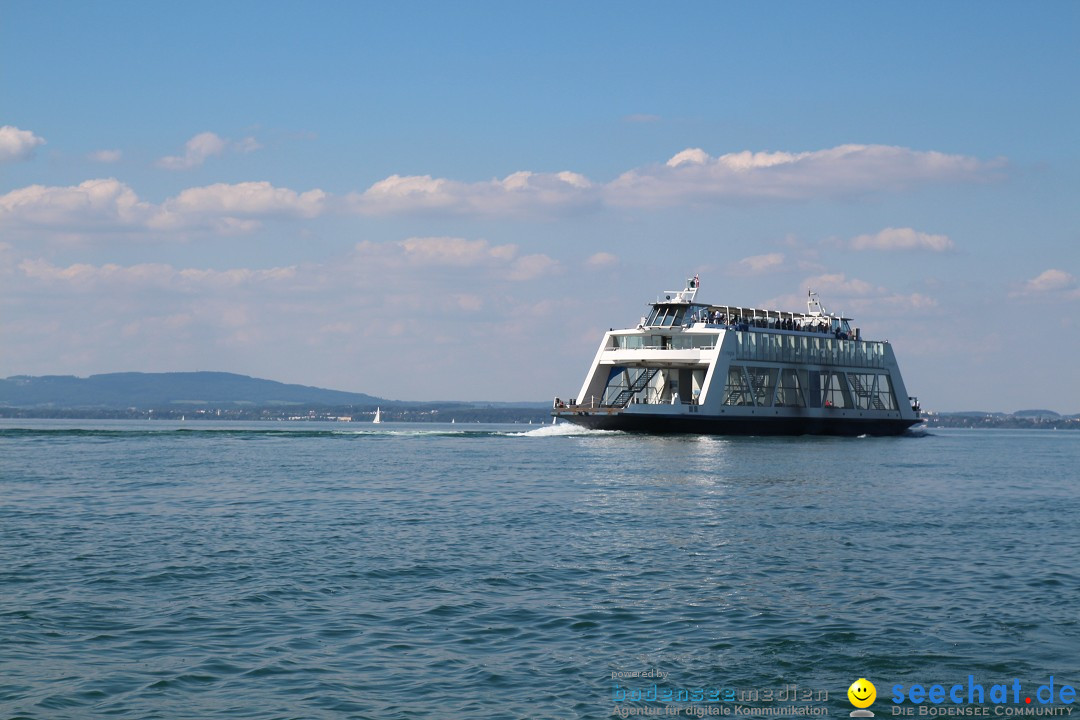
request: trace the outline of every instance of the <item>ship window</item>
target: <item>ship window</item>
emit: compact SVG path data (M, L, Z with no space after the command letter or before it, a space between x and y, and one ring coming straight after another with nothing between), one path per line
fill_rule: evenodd
M729 368L729 372L725 389L724 404L732 406L754 405L748 380L745 375L743 366L731 365Z
M847 373L847 378L850 384L855 407L859 409L870 409L871 405L871 397L875 391L874 388L874 375L867 373Z
M610 372L607 386L605 387L602 398L602 405L609 406L613 403L618 394L629 386L626 372L627 368L621 367L613 367Z
M848 373L847 375L856 407L860 409L895 410L897 406L888 375L876 373Z
M780 362L782 357L783 340L783 336L772 334L765 334L764 339L767 349L767 353L764 359L773 362Z
M671 327L674 325L681 325L686 307L681 305L656 305L647 323L648 326Z
M839 373L826 371L820 373L821 395L821 403L823 407L846 408L850 406L847 400L848 394L844 392L844 386L842 378Z
M715 347L718 338L718 334L683 334L672 338L670 347L673 349L710 349Z
M888 375L882 374L878 376L877 401L884 409L891 410L897 409L897 406Z
M758 406L770 406L772 402L773 392L776 385L778 369L761 367L747 367L746 369L754 404Z
M872 367L883 367L884 351L884 345L880 342L872 342L867 344L868 346L868 360L865 366Z
M804 378L800 378L799 374L793 369L785 368L781 370L779 384L776 391L776 406L801 407L806 407L805 397L802 388Z
M687 317L687 322L708 322L710 318L710 315L708 307L704 305L690 305L687 309L689 313Z
M884 343L878 342L840 340L829 337L792 335L788 334L781 335L765 332L736 331L736 359L743 360L788 363L834 365L868 368L883 368L885 355Z
M616 366L611 369L607 385L604 390L602 398L602 405L610 407L623 407L631 403L656 401L656 392L654 378L661 372L654 368L631 368Z

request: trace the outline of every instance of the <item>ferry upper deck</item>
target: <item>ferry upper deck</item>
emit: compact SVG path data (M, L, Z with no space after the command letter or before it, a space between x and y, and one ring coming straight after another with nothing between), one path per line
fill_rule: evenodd
M681 291L665 291L665 297L650 304L652 311L639 322L637 329L721 328L738 330L761 329L808 333L831 334L840 339L860 339L858 328L852 330L850 323L852 319L827 313L814 291L808 292L808 311L804 313L739 306L702 304L694 301L701 284L696 276L687 281L687 287Z

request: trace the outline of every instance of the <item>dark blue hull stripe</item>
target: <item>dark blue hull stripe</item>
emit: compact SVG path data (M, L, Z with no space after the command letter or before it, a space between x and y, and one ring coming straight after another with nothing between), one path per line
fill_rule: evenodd
M855 436L864 434L880 436L898 435L921 421L913 419L837 418L724 417L703 415L685 416L666 416L618 413L614 414L559 414L562 419L591 429L618 430L631 432L736 435L828 435Z

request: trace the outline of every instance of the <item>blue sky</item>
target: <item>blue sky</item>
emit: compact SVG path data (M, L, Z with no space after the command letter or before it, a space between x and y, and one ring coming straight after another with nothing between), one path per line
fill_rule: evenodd
M866 335L892 340L909 386L930 409L1080 409L1080 283L1080 142L1080 5L1073 3L511 3L58 3L0 0L0 374L86 374L115 371L224 370L405 399L541 399L573 394L606 327L633 324L649 299L697 271L707 301L798 309L809 285L832 307L855 316Z

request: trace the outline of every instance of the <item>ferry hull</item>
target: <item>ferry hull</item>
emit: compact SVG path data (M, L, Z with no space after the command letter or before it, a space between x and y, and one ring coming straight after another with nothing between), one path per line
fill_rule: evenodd
M754 435L791 436L808 435L856 436L865 434L875 436L896 436L922 421L918 419L819 418L815 417L787 418L765 417L725 417L696 414L692 415L626 414L622 413L584 414L559 413L557 418L592 429L663 434Z

